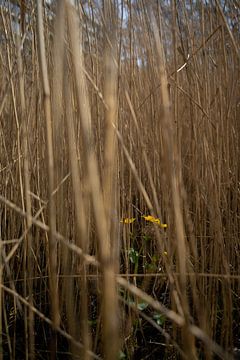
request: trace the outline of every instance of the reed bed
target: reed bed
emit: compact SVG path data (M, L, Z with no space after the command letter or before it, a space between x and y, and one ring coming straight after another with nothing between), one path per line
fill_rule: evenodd
M240 181L239 148L240 144L239 27L240 12L238 1L135 1L131 0L105 1L0 1L0 146L0 219L0 359L203 359L234 359L240 351L240 261Z

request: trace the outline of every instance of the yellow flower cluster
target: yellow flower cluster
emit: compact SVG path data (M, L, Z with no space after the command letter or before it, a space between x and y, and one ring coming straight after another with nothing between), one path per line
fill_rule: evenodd
M147 215L147 216L145 215L141 217L143 218L147 221L154 223L158 225L162 228L167 228L167 224L164 224L160 222L162 221L158 218L153 217L155 216Z
M154 223L158 225L162 228L167 228L168 225L166 224L161 223L161 220L158 218L153 217L155 216L147 215L143 215L142 218L144 218L146 222L147 221ZM136 219L137 218L123 218L120 222L124 224L129 224L133 223Z

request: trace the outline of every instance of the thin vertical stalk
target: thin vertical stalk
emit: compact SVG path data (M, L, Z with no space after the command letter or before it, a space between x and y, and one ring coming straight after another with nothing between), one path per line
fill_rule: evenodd
M28 315L25 320L27 322L26 333L26 342L27 340L26 349L26 358L28 358L28 352L30 360L34 360L34 315L30 307L33 305L33 280L32 282L33 274L32 249L32 239L31 232L32 220L31 222L32 214L31 208L30 185L30 178L29 161L28 146L27 113L26 109L25 92L25 88L23 68L22 53L21 48L22 50L20 35L20 28L19 30L19 34L17 38L18 58L19 87L20 93L21 112L22 128L23 128L22 135L23 152L24 178L24 189L26 214L27 214L25 227L28 231L25 236L24 259L25 269L24 273L27 293L26 296L28 296L30 305L29 309L26 309L27 315Z
M186 264L187 248L186 248L181 195L183 192L183 186L181 177L180 160L178 157L178 153L177 144L174 138L172 116L170 109L170 102L166 69L165 56L162 42L153 12L148 8L150 17L152 21L153 31L155 39L157 56L159 68L159 79L161 83L161 94L163 111L162 112L162 117L164 145L165 168L170 180L175 221L178 257L180 274L180 286L182 305L186 322L182 332L184 345L185 346L187 355L192 359L196 359L195 338L188 332L189 316L189 309L186 290L187 285L186 270Z
M103 191L105 212L107 221L108 232L109 234L107 248L105 252L107 263L104 264L103 275L103 305L104 337L106 359L112 359L117 357L119 342L117 327L118 307L117 300L115 276L115 272L118 268L119 251L118 236L118 224L112 220L113 214L118 217L117 204L118 191L117 174L117 146L115 128L117 126L118 110L117 86L118 76L118 71L116 63L117 55L117 36L116 32L117 20L117 10L113 0L107 0L104 4L105 38L105 45L104 64L105 68L104 89L104 96L107 106L105 113L106 135L105 133L104 156ZM111 342L107 341L111 336ZM112 317L111 322L109 321L109 317Z
M55 327L59 326L60 321L59 304L57 274L57 253L56 240L54 234L56 231L56 214L55 201L53 196L54 186L54 160L53 149L52 126L52 121L50 97L50 89L48 77L48 73L45 49L43 21L43 16L42 1L37 1L37 29L38 35L39 55L39 59L41 71L43 88L44 100L43 98L46 126L47 151L46 155L47 159L48 179L49 223L50 230L49 243L49 272L50 290L51 308L54 328Z
M77 227L77 245L81 247L85 254L87 253L89 246L86 211L84 207L83 192L83 185L80 178L79 165L77 153L76 133L75 132L73 112L73 105L71 99L71 87L69 83L70 75L66 69L64 82L66 110L66 119L68 143L70 165L71 169L71 174L73 189L73 197L75 208L75 212ZM88 291L86 274L88 268L84 261L80 261L79 268L82 276L79 282L80 286L80 290L81 308L80 312L81 318L81 336L83 340L83 351L80 357L85 360L89 359L90 339L88 320ZM71 297L75 297L73 293Z
M63 155L64 151L64 137L63 114L63 97L62 93L63 85L63 78L64 70L63 72L64 60L64 45L65 23L65 0L61 0L57 2L56 9L56 15L54 25L53 50L52 86L52 97L51 97L53 129L53 140L54 162L55 169L54 170L55 183L59 185L64 175L62 174L64 167L64 159ZM56 227L59 232L63 232L65 226L64 221L64 199L63 188L61 187L55 195L56 198L55 203L58 210Z

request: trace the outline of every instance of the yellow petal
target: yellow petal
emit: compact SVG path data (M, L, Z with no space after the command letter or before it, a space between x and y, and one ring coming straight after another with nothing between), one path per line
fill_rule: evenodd
M125 224L129 224L133 223L136 219L137 218L125 218L120 221L120 222Z
M142 216L146 221L155 222L156 218L150 215L146 215L148 216Z
M159 225L161 225L161 220L158 218L156 218L150 215L146 216L141 216L147 221L151 221L149 222L155 223Z
M143 215L145 216L141 216L147 221L150 221L152 218L152 216L148 215L150 216Z

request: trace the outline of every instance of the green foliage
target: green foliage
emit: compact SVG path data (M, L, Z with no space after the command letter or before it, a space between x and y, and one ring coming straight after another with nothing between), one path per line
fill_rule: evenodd
M142 303L138 303L137 306L138 310L142 311L146 309L148 306L148 304L144 302L140 302Z
M165 316L159 313L154 313L152 317L153 319L153 321L154 319L159 326L165 325L164 324L166 320Z
M133 248L130 248L129 253L129 258L132 264L137 265L139 260L139 255L138 251Z

